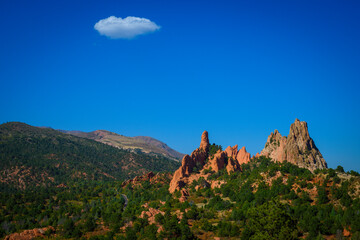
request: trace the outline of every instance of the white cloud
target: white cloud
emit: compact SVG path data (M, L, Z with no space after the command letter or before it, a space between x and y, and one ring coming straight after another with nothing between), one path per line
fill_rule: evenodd
M129 16L123 19L119 17L119 18L113 16L101 20L96 23L94 27L100 34L115 39L121 38L130 39L136 36L144 34L153 32L160 29L160 26L153 22L148 19L144 18Z

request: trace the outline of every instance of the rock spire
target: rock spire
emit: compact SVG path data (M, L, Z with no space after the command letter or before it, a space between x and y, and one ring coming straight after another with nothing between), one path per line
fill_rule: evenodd
M282 135L276 130L270 134L265 145L265 148L262 150L260 155L272 158L273 161L280 162L287 161L294 164L298 165L299 167L306 168L313 172L314 170L319 169L327 168L327 164L322 155L316 146L313 140L309 135L307 123L298 119L296 119L294 123L290 125L290 131L288 137Z
M185 186L188 181L188 178L190 175L194 170L195 167L197 170L202 169L208 157L210 144L209 143L208 132L204 131L202 134L201 138L200 147L193 151L191 155L185 155L182 160L182 164L180 168L179 169L175 171L172 181L171 180L169 189L170 193L172 193L176 190L180 190L183 186Z

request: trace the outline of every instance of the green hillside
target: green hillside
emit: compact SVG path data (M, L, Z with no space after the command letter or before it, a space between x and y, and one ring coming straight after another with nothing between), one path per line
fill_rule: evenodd
M23 123L15 122L0 124L0 181L2 189L13 187L23 189L36 186L57 186L77 179L92 180L123 180L150 171L174 171L179 165L179 163L159 155L149 155L142 153L136 153L112 147L102 143L62 133L53 129L33 127Z
M192 183L187 189L189 194L186 201L179 201L180 191L170 195L168 189L171 175L163 174L153 176L150 180L145 177L138 177L133 182L126 185L119 181L95 182L90 183L79 181L63 189L55 188L41 188L36 192L26 190L15 193L0 193L1 207L0 211L1 235L24 231L22 229L43 229L40 237L52 239L56 236L59 239L187 239L335 239L360 239L360 202L359 195L360 178L357 172L345 173L340 166L336 170L326 169L312 173L289 163L274 163L263 157L242 165L243 171L228 175L225 171L210 174L207 180L200 178ZM222 186L213 188L208 183L221 180Z

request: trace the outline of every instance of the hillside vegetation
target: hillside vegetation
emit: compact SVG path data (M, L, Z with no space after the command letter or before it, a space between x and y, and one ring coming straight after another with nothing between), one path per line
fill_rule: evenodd
M19 188L24 189L28 187L41 186L56 186L80 179L89 180L122 180L142 174L149 171L174 171L179 165L179 163L159 155L154 154L150 155L142 153L136 153L121 149L115 148L111 146L91 140L62 133L53 129L33 127L23 123L13 122L0 125L0 181L2 190L10 188Z
M261 157L241 166L244 171L228 174L224 171L209 173L208 181L202 177L188 185L187 201L178 201L182 194L178 191L171 195L168 190L171 175L157 175L151 178L143 177L125 184L119 181L97 182L92 183L80 181L63 189L55 188L43 188L35 193L31 191L24 191L16 193L1 193L1 204L0 220L2 223L2 234L7 234L25 229L44 228L43 237L57 236L63 238L120 239L211 239L217 237L221 239L344 239L360 239L360 201L359 197L360 185L360 178L356 172L344 173L341 167L335 170L326 169L312 173L306 169L300 168L290 163L275 163L264 157ZM218 187L211 187L214 181L222 182ZM123 194L127 197L129 202L125 208Z

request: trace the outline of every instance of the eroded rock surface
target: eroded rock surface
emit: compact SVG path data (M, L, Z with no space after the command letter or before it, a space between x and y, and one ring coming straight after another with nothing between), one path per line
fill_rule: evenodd
M38 228L29 230L25 230L19 233L14 233L9 235L4 238L6 240L27 240L44 238L45 236L45 232L49 230L54 231L56 230L51 226L50 227Z
M245 147L242 147L239 151L236 157L237 160L240 165L242 164L246 164L246 163L250 162L250 153L247 152Z
M188 181L188 178L190 175L194 170L195 167L197 170L202 169L208 157L210 144L209 143L208 132L204 131L201 138L200 147L194 151L193 151L191 155L185 155L182 160L182 165L179 169L175 171L173 178L170 183L169 191L172 193L176 190L180 190Z
M297 165L300 167L306 168L312 171L319 169L327 168L327 164L322 155L316 146L313 140L309 135L307 124L306 122L302 122L297 119L291 124L290 131L288 137L281 135L276 129L268 138L265 147L261 152L260 156L270 157L273 161L280 162L288 161L289 162Z
M193 151L191 155L185 155L182 161L182 166L177 170L175 172L169 188L170 193L173 193L174 191L182 189L186 184L191 183L194 179L198 179L202 177L207 180L207 174L202 170L211 170L217 172L225 168L228 173L241 170L240 164L250 162L250 154L246 152L245 146L238 151L238 144L231 148L230 146L224 151L218 150L213 156L209 157L209 149L210 145L209 143L208 132L204 131L202 135L201 140L200 147L194 151Z

